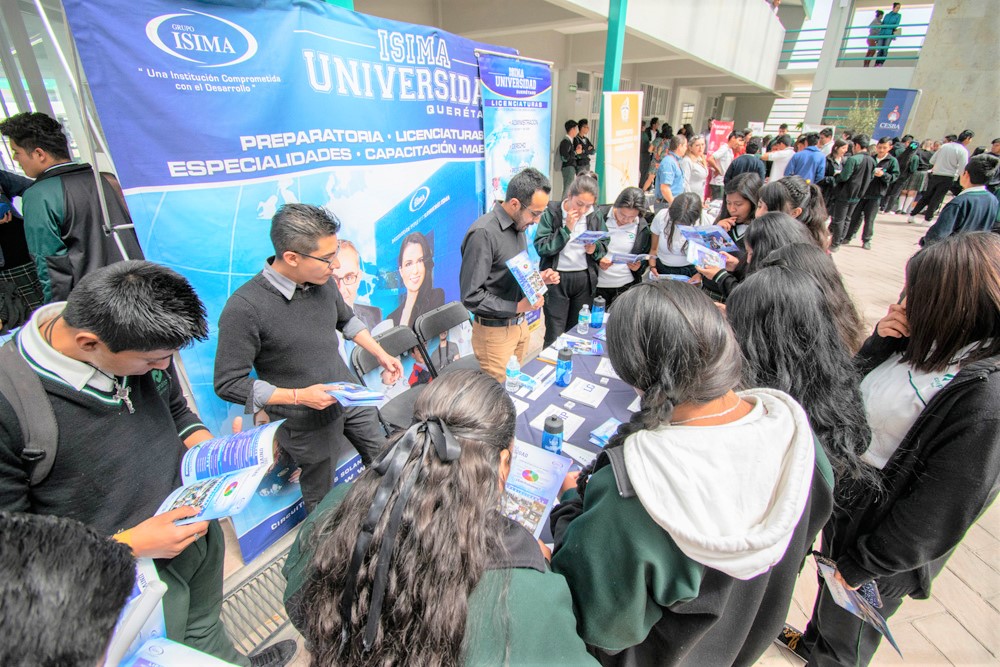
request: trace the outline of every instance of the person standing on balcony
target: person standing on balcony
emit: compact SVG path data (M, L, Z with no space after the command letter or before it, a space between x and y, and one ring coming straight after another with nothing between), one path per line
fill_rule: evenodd
M869 25L869 34L866 41L868 48L866 52L863 67L869 67L881 44L881 27L883 22L884 12L881 10L876 10L875 15L872 21Z
M889 46L900 30L899 26L901 21L901 3L893 3L891 11L883 18L881 30L882 37L879 49L876 58L875 67L879 67L883 66L887 58Z

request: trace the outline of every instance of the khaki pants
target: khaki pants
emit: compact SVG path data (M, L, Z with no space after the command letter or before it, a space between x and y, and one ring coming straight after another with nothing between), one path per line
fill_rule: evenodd
M472 344L475 355L483 371L494 377L499 382L504 383L506 367L511 355L516 355L519 361L523 360L530 337L527 321L523 321L518 325L513 325L498 327L488 327L473 321Z

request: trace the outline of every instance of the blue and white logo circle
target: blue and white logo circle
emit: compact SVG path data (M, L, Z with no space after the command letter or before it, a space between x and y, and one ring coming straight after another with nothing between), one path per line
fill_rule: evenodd
M429 188L425 186L422 186L416 190L412 196L409 205L409 209L411 212L415 212L422 208L426 203L430 196Z
M203 67L219 67L235 65L247 61L256 54L258 47L256 39L248 30L224 18L193 10L158 16L149 21L146 26L146 37L160 50L170 55Z

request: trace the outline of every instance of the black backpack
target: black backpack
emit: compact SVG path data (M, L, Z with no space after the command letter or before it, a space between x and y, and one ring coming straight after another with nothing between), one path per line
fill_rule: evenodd
M16 340L12 340L0 347L0 393L10 404L18 419L22 434L22 448L19 454L29 475L29 486L36 486L47 477L55 460L58 443L58 427L50 401L39 377L20 353Z

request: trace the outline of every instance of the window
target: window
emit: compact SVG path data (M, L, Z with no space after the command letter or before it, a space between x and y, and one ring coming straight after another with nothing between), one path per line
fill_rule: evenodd
M693 124L695 108L694 103L683 103L681 109L681 117L680 122L681 126L687 123Z
M584 72L578 71L576 81L577 90L580 91L586 92L590 90L591 76L589 72Z

